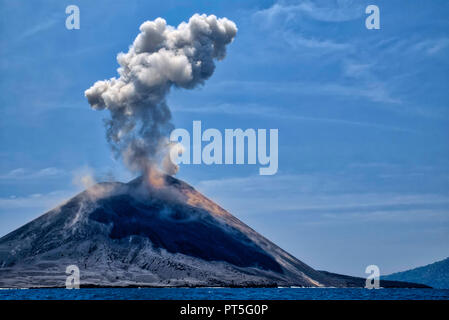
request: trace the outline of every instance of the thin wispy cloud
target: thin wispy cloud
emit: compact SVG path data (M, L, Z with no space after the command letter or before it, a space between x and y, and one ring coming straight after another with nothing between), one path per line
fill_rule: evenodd
M361 220L359 219L392 220L423 219L432 215L432 210L440 218L443 213L449 219L449 194L436 193L396 192L354 192L358 185L348 186L351 182L338 175L305 175L278 175L269 179L264 177L254 176L208 180L200 181L197 185L198 189L208 195L220 199L224 206L246 215L259 214L278 215L287 214L293 212L304 214L317 214L326 215L327 218ZM230 191L235 185L239 185L239 196ZM420 216L416 213L420 213L426 216Z
M62 203L69 198L74 195L73 190L57 190L45 194L35 193L23 196L18 196L0 197L0 214L6 214L4 213L14 214L23 209L35 209L36 214L42 214L46 211L49 210Z
M296 49L306 48L311 49L316 49L332 51L337 50L346 50L352 47L349 43L339 43L334 41L330 39L320 39L312 37L308 38L302 35L287 30L280 33L283 39L291 48Z
M33 193L31 194L18 196L12 195L8 197L0 197L0 219L3 221L0 225L0 237L15 229L50 210L64 203L69 199L74 196L74 190L55 190L47 193Z
M26 30L17 37L17 41L21 41L34 36L53 27L53 26L57 24L60 19L52 18L50 18L50 19L43 22L37 24L30 28Z
M351 62L348 61L344 63L344 75L353 78L362 78L370 75L371 69L374 67L372 63L360 63L351 61Z
M243 87L245 91L260 94L280 94L299 95L308 96L306 95L321 96L325 95L332 96L343 96L352 99L366 99L375 102L382 102L392 104L399 104L402 102L400 98L395 98L388 88L385 82L377 81L366 81L362 83L349 83L324 81L322 82L302 82L292 81L288 82L272 81L246 81L234 80L232 81L223 81L219 83L212 84L208 86L208 91L217 90L227 90L227 92L240 92Z
M53 167L48 167L36 171L32 171L27 169L21 168L17 168L3 174L0 174L0 180L15 180L38 179L43 178L60 177L66 175L67 173L66 171Z
M256 11L252 17L269 36L281 47L289 46L289 52L296 55L298 61L307 61L316 59L318 68L327 65L333 70L332 78L326 79L319 83L310 83L301 84L301 88L297 88L297 93L336 96L340 96L351 99L362 99L372 102L384 104L402 104L405 99L393 91L396 87L400 86L404 79L397 79L397 75L390 72L391 68L386 67L393 56L410 52L412 43L408 39L396 41L388 41L381 37L367 47L366 36L375 37L380 34L373 33L361 34L357 32L352 34L338 32L339 28L346 30L340 23L360 19L360 29L364 29L365 8L367 4L359 1L304 1L280 1L268 8ZM442 50L446 44L443 38L439 42L430 41L421 45L428 54ZM397 46L400 42L408 43L409 51ZM335 27L331 30L328 26L335 22ZM397 47L402 50L392 50ZM376 55L371 54L376 51ZM339 75L337 70L341 70Z
M426 39L413 45L411 49L424 52L429 55L434 55L439 53L445 49L449 47L449 38L445 37L441 38L435 39Z
M280 1L268 8L257 11L254 15L257 18L263 19L271 23L280 20L287 21L300 18L306 16L318 21L331 22L340 22L354 20L360 18L364 12L363 7L356 1L346 1L330 2L332 1L321 2L321 5L308 0L301 0L297 1Z
M292 110L288 110L278 107L255 104L234 104L225 103L221 104L212 104L201 107L188 107L190 106L176 107L171 108L177 113L211 114L234 115L247 115L259 117L266 117L278 119L282 119L286 121L302 121L349 126L365 127L373 129L408 132L416 132L416 131L395 126L384 125L380 123L373 123L343 119L317 117L303 116L295 114Z
M361 86L350 86L334 83L330 83L324 84L318 87L316 86L313 88L318 92L334 95L342 96L346 96L352 98L357 97L361 98L365 98L371 101L376 102L380 102L392 104L398 104L402 102L399 98L394 98L388 90L383 82L371 82Z
M322 34L310 33L310 28L303 28L304 20L310 19L317 22L339 22L353 20L361 16L364 10L359 10L359 5L356 3L347 4L344 0L336 4L330 3L323 3L320 5L311 1L306 1L283 2L279 2L266 9L259 10L253 13L252 17L253 21L269 35L273 39L272 43L281 42L289 46L291 50L295 50L303 54L303 50L307 50L309 54L321 55L333 51L346 51L351 50L352 46L350 43L339 42L332 38Z

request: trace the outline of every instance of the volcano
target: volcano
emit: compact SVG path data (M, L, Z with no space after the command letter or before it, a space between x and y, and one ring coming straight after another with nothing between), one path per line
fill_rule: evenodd
M128 183L100 183L77 195L68 201L0 239L0 287L17 288L42 287L64 287L66 278L66 266L78 265L82 287L156 287L215 286L250 287L295 286L317 287L322 286L348 286L348 280L315 270L278 247L184 182L170 176L162 176L156 187L140 177Z

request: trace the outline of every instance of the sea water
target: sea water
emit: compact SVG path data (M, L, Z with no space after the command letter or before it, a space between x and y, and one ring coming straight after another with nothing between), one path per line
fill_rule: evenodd
M0 290L0 300L112 300L217 300L341 300L449 300L449 289L382 289L342 288L97 288L82 288L77 290L57 289L10 289Z

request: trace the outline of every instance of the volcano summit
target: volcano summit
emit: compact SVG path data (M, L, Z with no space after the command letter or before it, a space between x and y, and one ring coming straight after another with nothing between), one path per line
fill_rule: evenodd
M156 187L149 184L141 177L127 183L100 183L79 194L70 200L0 239L0 287L64 287L66 277L65 270L68 265L78 265L81 276L81 286L113 286L117 287L138 286L295 286L345 286L345 282L333 278L315 270L290 255L263 237L187 184L173 177L163 175L163 184Z
M365 279L341 275L315 270L289 254L259 234L186 183L168 175L161 175L154 174L142 176L126 184L117 182L97 184L43 215L0 239L0 288L65 287L66 267L75 265L80 269L81 287L184 287L188 286L243 287L297 286L316 287L325 286L348 287L364 287ZM381 287L427 287L403 282L381 280Z

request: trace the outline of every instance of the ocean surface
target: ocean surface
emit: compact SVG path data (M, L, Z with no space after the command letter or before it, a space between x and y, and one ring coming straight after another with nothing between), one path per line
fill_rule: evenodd
M241 300L345 300L449 300L449 289L374 289L370 290L358 288L112 288L82 289L77 290L57 289L8 289L0 290L0 300L117 300Z

